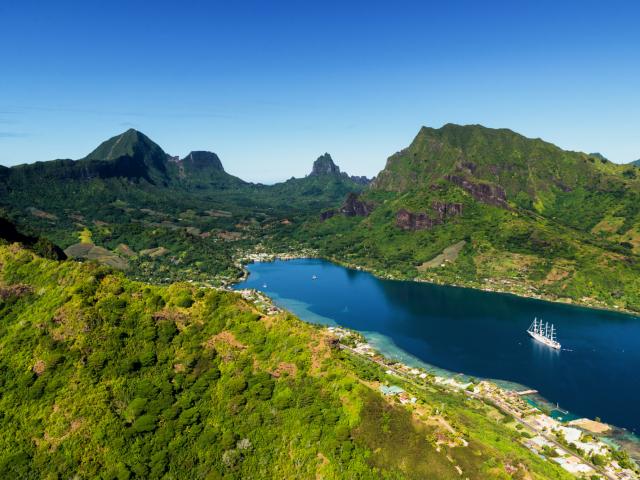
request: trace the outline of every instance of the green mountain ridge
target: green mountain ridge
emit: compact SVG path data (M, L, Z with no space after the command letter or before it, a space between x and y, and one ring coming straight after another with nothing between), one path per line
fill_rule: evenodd
M246 302L236 294L209 287L239 278L242 258L257 251L318 255L386 277L467 286L592 306L640 312L640 189L635 167L614 164L596 155L565 151L539 139L529 139L509 130L448 124L439 129L423 127L409 147L391 156L374 182L366 187L342 172L327 153L319 158L315 174L270 186L247 183L226 173L215 153L194 151L182 159L170 156L140 132L130 131L102 143L87 159L55 161L0 170L0 215L16 221L0 224L9 233L0 244L0 458L1 478L180 478L478 478L571 479L557 464L532 453L520 442L531 435L489 403L447 389L428 378L418 391L399 377L336 346L336 338L281 311L270 316L263 297ZM18 233L25 228L44 235L84 262L46 260L35 254L52 252L49 244ZM418 398L413 408L378 394L379 385L399 383ZM30 249L7 243L24 242Z
M219 158L214 153L194 151L182 159L171 157L141 133L130 130L101 144L88 158L78 161L55 161L0 170L0 209L21 227L31 227L64 248L77 245L71 252L99 251L84 241L101 248L99 257L113 265L128 265L130 274L152 279L189 277L197 281L230 280L240 274L237 258L245 251L261 248L283 251L309 248L335 260L371 269L380 275L466 285L601 307L640 311L639 265L640 245L640 179L634 166L613 164L600 155L566 151L540 139L529 139L510 130L448 124L438 129L423 127L409 146L388 158L387 165L369 186L341 172L328 153L319 157L309 176L269 186L247 183L226 173ZM143 172L138 177L116 175L133 164ZM161 157L165 169L155 167Z
M321 215L306 225L296 238L328 257L353 265L366 267L381 275L466 285L610 308L624 308L640 312L640 182L634 168L614 164L603 158L579 152L570 152L539 139L530 139L507 129L492 129L476 125L463 126L448 124L438 129L422 127L410 146L389 157L385 167L357 201L374 208L361 209L363 215ZM465 245L450 258L442 254L453 245Z
M344 175L311 177L292 180L271 186L249 183L225 172L219 157L213 152L193 151L182 158L171 156L141 132L129 130L104 142L85 158L78 160L58 160L0 169L0 214L12 219L18 226L40 232L78 258L93 259L128 270L131 274L157 279L187 275L200 280L222 277L234 278L241 272L234 258L239 248L250 248L258 237L273 229L277 222L302 217L337 203L349 192L362 190L363 186Z

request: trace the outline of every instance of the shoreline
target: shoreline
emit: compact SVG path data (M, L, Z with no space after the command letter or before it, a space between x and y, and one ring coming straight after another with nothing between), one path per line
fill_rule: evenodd
M373 269L354 264L331 257L319 256L311 258L319 258L352 270L367 272L379 279L394 281L401 281L423 283L439 286L472 290L505 295L510 295L521 298L577 307L623 314L633 316L640 319L640 312L621 307L617 308L604 305L596 305L567 297L568 301L563 300L560 298L541 293L535 294L526 294L505 289L501 289L498 285L489 287L484 287L480 285L460 283L462 284L440 282L427 279L396 276L379 272Z
M437 286L471 290L504 295L510 295L521 298L563 305L609 312L632 316L640 319L640 312L621 307L615 308L604 305L595 305L577 300L564 301L558 298L543 294L525 294L495 287L485 288L476 285L448 283L418 278L406 278L383 273L373 269L328 256L321 255L317 251L307 250L315 253L273 253L247 254L250 256L259 255L262 259L249 259L245 256L239 259L237 266L243 273L236 281L230 282L234 284L246 280L249 273L245 266L251 263L262 262L272 262L278 260L284 261L300 259L317 259L324 260L351 270L369 273L379 279L393 281L423 283Z
M497 379L471 376L463 372L456 372L435 366L421 360L406 352L403 356L393 352L386 352L376 345L377 341L368 338L365 332L356 331L356 334L362 337L370 348L375 349L376 353L392 364L396 363L412 369L423 369L431 375L441 376L445 381L456 382L456 379L477 379L485 382L489 382L502 391L512 393L531 389L528 385ZM267 254L252 254L250 258L244 257L242 261L243 276L232 285L238 285L247 279L250 273L246 266L251 263L282 261L301 259L318 259L328 261L337 265L357 271L363 271L371 274L380 279L396 281L414 281L408 280L382 277L361 267L355 266L319 255L315 252L308 251L303 253ZM576 420L593 420L576 415L571 412L556 408L553 402L536 392L534 394L523 396L522 399L530 399L532 407L536 408L553 419L558 419L566 423ZM597 434L619 445L631 445L635 448L627 449L637 453L632 457L640 463L640 437L628 430L608 423L610 436ZM304 322L324 329L331 328L347 329L336 323L334 327L324 324L310 321L300 318ZM499 292L491 291L490 293L504 294L541 301L549 301L541 298L526 297L508 292ZM254 290L261 296L275 306L275 300L260 290ZM593 307L563 302L550 302L563 304L580 308L595 308ZM444 285L431 282L424 282L439 286L445 286L459 288L473 288L459 285ZM618 310L600 308L614 313L627 314ZM553 415L553 412L558 412L563 415ZM288 308L278 306L282 310ZM234 291L239 291L230 287Z

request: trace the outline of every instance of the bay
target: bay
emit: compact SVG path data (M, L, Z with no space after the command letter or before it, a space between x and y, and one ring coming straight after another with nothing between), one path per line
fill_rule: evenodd
M317 258L249 264L249 277L234 288L253 288L269 295L278 305L291 311L305 321L327 325L338 325L361 332L381 353L413 365L428 365L451 372L515 383L537 389L543 397L578 416L598 418L633 432L640 432L640 318L629 315L476 290L414 282L383 280L365 272L348 269ZM555 325L563 350L557 351L532 340L525 332L535 316Z

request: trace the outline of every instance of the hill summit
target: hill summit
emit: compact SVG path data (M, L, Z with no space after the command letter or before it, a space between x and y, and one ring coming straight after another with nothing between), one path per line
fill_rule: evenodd
M217 154L207 151L192 151L179 161L186 167L192 170L211 169L224 172L223 166Z
M315 160L313 164L311 174L310 172L309 177L320 177L327 176L340 177L351 181L361 186L366 186L372 181L365 176L350 176L345 172L341 172L340 167L336 165L329 153L324 153Z
M332 175L340 175L340 169L334 162L330 154L326 153L316 159L313 164L312 170L309 176Z

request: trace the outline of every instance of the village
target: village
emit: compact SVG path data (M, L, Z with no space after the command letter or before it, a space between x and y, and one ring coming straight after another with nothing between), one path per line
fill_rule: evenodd
M605 478L613 480L632 480L640 478L634 470L620 464L613 455L615 448L599 439L597 434L607 432L610 428L605 424L593 420L583 419L574 420L566 424L544 413L538 408L525 401L524 396L536 392L535 390L515 391L502 388L490 381L461 381L453 377L434 375L425 369L412 367L399 362L392 361L381 355L357 333L338 327L327 327L327 331L338 339L340 348L380 365L388 376L396 376L413 387L420 389L431 383L460 392L493 405L516 420L523 430L527 430L527 436L522 439L522 444L541 457L557 463L567 471L581 478ZM395 397L400 404L411 406L416 403L417 395L389 382L387 385L381 385L379 389L383 395Z

